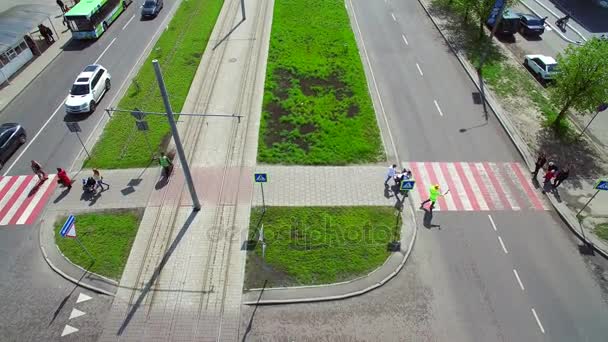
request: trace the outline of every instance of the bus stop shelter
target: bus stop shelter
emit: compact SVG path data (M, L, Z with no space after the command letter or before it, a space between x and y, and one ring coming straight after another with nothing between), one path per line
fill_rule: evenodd
M0 13L0 84L6 81L33 57L32 44L35 44L33 39L31 39L30 34L38 30L38 25L48 22L53 30L56 37L58 35L50 17L58 12L57 6L37 4L30 5L18 5Z

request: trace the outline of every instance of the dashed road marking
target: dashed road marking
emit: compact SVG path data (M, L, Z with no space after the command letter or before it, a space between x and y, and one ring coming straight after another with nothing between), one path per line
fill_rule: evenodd
M526 290L525 289L521 280L516 269L513 269L513 272L522 291Z
M93 298L83 293L80 293L78 298L76 302L76 303L80 303L91 299Z
M505 254L508 254L508 250L507 250L505 245L501 237L499 236L498 235L498 239L500 243Z
M437 101L438 100L434 100L434 103L436 108L441 116L443 116L443 113Z
M74 307L71 313L70 312L69 320L85 315L86 313L75 308Z
M545 334L545 330L534 308L531 309L531 310L538 325L542 333Z
M409 43L406 37L404 37L406 36L402 34L402 38L406 45L409 45Z
M423 73L418 63L416 63L416 66L421 76L423 76Z
M66 325L63 330L61 335L62 337L78 331L80 330L76 328L66 324Z
M396 21L396 18L394 14L392 12L391 15L394 21Z

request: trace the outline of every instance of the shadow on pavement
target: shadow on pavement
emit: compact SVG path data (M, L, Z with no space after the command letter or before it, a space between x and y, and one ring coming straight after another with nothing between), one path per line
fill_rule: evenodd
M589 31L593 33L608 32L608 8L603 8L598 4L599 0L587 0L583 1L579 0L551 0L551 2L557 6L561 11L571 15L572 19Z
M424 212L425 211L423 219L423 226L427 228L427 229L438 228L440 231L441 229L441 225L435 224L432 223L433 213L432 211L426 208L423 208Z
M83 273L68 295L61 301L59 305L55 311L51 320L49 323L49 326L53 323L71 296L79 286L80 281L86 276L90 267L94 265L95 261L91 261L91 262L86 268L87 271Z
M242 342L246 341L246 339L252 328L253 322L254 317L258 307L260 305L256 303L255 307L252 313L249 321L245 331L241 340ZM260 300L267 285L267 280L265 280L259 295L258 298L257 302L259 303Z
M122 324L117 332L117 336L123 335L122 334L141 305L143 301L160 275L161 272L183 237L190 227L198 212L193 210L190 214L173 241L165 253L161 261L146 284L141 293L131 308Z

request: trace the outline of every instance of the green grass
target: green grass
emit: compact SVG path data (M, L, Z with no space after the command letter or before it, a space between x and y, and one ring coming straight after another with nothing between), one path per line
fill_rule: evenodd
M174 112L181 111L196 71L222 6L224 0L198 0L196 1L183 1L171 21L167 30L163 32L144 64L118 105L120 109L130 110L136 107L146 111L165 112L151 61L155 58L159 60ZM108 169L138 167L146 166L150 162L152 153L146 142L144 134L136 129L135 122L129 113L114 113L113 117L107 125L99 141L93 149L91 158L85 162L86 166ZM161 116L148 116L149 129L147 136L155 153L164 149L169 136L169 128L166 118Z
M389 255L387 248L389 242L399 238L400 224L397 226L395 211L392 207L268 207L266 213L262 217L260 208L253 209L250 224L250 236L254 239L259 223L263 224L265 240L267 244L265 261L262 261L261 245L257 244L254 252L250 253L247 266L247 288L261 287L265 280L269 282L267 286L307 285L332 283L351 279L368 273L382 265Z
M596 226L594 231L597 236L606 241L608 241L608 223L602 223L604 224L599 224Z
M62 253L72 262L90 271L116 280L120 279L138 229L140 218L140 212L132 210L123 211L94 213L76 215L76 229L78 238L96 260L93 264L91 259L74 239L61 237L59 232L67 217L60 218L55 224L55 240Z
M342 0L283 0L275 2L265 87L258 155L259 161L266 163L320 165L339 165L380 161L384 159L376 118L368 90L362 63L344 4Z

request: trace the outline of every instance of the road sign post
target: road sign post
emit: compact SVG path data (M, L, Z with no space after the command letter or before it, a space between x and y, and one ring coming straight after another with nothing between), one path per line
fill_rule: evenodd
M596 196L600 191L608 191L608 179L602 179L604 180L599 180L594 187L596 191L592 197L587 201L583 207L576 215L578 218L581 213Z
M262 255L263 259L265 259L265 255L266 245L264 238L264 236L263 223L259 231L258 241L261 242L262 246Z
M70 215L64 224L60 231L60 235L64 238L68 237L74 239L81 247L88 256L94 261L95 261L95 259L81 242L78 238L77 236L75 224L75 217L72 215Z
M75 133L83 148L85 152L89 158L90 160L90 155L85 145L81 139L79 133L80 132L82 131L80 126L79 126L78 122L66 122L66 125L69 131L73 133Z
M267 173L256 173L255 172L254 177L255 182L260 184L261 188L261 192L263 204L263 213L265 213L266 209L265 204L265 200L263 188L263 183L265 183L269 180L268 179Z
M605 111L607 108L608 110L608 103L602 103L596 108L596 112L592 118L581 132L577 138L578 139L582 136L590 125L600 112Z

